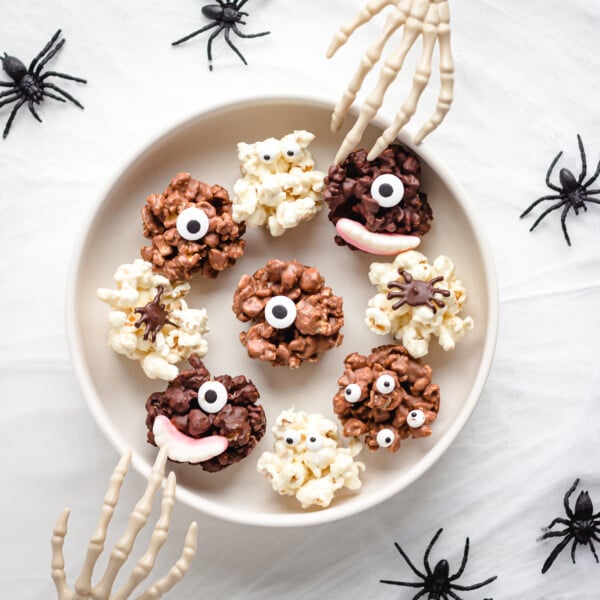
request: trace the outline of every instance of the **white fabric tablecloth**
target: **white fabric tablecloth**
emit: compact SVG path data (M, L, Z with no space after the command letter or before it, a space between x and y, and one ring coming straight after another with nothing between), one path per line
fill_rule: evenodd
M600 156L600 4L595 0L452 0L452 42L456 65L455 103L444 124L426 142L467 189L495 254L502 307L497 352L485 391L470 421L442 459L406 491L361 515L315 528L261 529L216 520L177 503L170 538L158 560L156 573L163 573L176 560L188 521L199 520L199 554L190 572L170 598L412 598L410 590L379 584L379 578L415 580L392 544L398 540L418 566L428 542L439 527L445 527L431 560L446 556L456 571L466 536L471 538L471 557L460 583L471 584L497 574L498 580L482 590L464 593L464 598L591 599L600 597L600 569L588 548L579 547L575 566L565 550L545 576L539 571L555 542L536 543L541 527L563 514L562 497L577 476L600 509L600 368L600 207L591 204L588 213L568 217L572 248L562 238L559 213L552 213L532 235L518 214L536 198L548 192L543 179L553 156L565 150L561 164L579 173L576 133L582 134L592 172ZM0 438L5 461L0 498L0 597L18 600L52 598L49 537L55 520L65 504L73 510L65 551L70 582L77 575L117 455L96 426L80 392L69 360L64 327L64 292L75 233L84 225L101 189L143 143L175 121L213 104L243 98L246 92L305 94L313 90L334 100L340 95L367 45L381 31L382 15L360 30L332 62L323 57L332 33L362 5L362 0L249 0L246 32L271 30L273 34L259 40L236 40L249 62L245 68L220 38L214 46L215 72L206 66L206 36L175 50L169 43L204 24L200 0L102 0L3 0L0 6L0 49L28 61L60 26L68 40L52 68L88 78L89 85L67 84L86 111L48 101L40 109L43 126L22 109L7 140L0 142L1 397ZM383 113L391 117L405 96L416 59L413 52L401 80L388 93ZM143 478L132 472L124 488L121 505L131 507L143 489ZM409 130L414 131L433 109L437 88L434 83ZM126 525L127 509L116 513L107 546ZM0 125L8 119L9 107L0 109Z

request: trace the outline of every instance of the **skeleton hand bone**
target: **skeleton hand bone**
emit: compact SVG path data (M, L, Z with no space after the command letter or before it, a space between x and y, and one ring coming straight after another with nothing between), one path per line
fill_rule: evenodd
M380 108L387 89L402 68L407 55L419 36L423 37L421 57L415 71L412 88L394 121L382 134L368 154L368 159L373 160L393 141L400 130L414 115L419 100L430 79L433 50L438 39L440 57L439 62L441 82L439 96L434 114L415 136L414 141L417 145L439 125L449 110L453 99L454 65L450 44L450 14L447 0L370 0L349 24L342 26L334 36L327 52L327 57L331 58L346 42L354 31L388 6L395 6L386 21L382 35L365 53L358 69L335 109L331 121L331 129L335 132L339 129L365 78L379 60L386 42L396 30L404 26L400 46L385 61L381 69L378 83L367 98L352 129L348 132L337 153L334 163L339 164L351 151L355 150L365 130Z
M63 547L70 510L64 510L54 529L52 539L52 577L60 600L125 600L142 581L150 574L159 551L167 538L175 492L175 475L172 471L168 477L162 500L160 516L153 531L148 549L134 567L127 581L119 591L113 594L112 590L117 574L131 552L136 538L146 522L151 511L154 497L162 482L167 458L166 450L161 450L156 459L144 494L135 507L126 531L111 552L105 574L97 585L92 588L91 578L94 567L104 548L108 527L118 500L121 487L131 461L131 451L127 452L121 459L112 475L96 530L91 537L82 571L75 584L74 592L69 589L66 580ZM197 542L197 525L194 521L188 528L181 557L165 576L138 596L136 600L157 600L183 578L196 554Z

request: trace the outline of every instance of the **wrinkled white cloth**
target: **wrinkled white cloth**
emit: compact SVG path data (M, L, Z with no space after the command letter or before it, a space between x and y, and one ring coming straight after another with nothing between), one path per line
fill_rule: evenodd
M199 559L169 598L221 597L249 600L327 598L412 598L411 590L379 584L380 579L416 580L392 544L398 541L418 567L436 529L445 527L430 559L448 558L452 572L459 567L465 537L471 538L471 556L460 582L469 585L496 574L499 580L481 590L463 593L466 598L549 600L593 600L600 594L600 569L588 548L579 546L574 566L565 550L545 576L539 571L555 542L536 543L541 527L563 514L562 497L577 476L600 511L600 310L600 206L567 219L573 246L569 248L562 237L559 211L550 215L530 234L534 216L519 221L519 214L537 197L549 193L543 180L552 158L563 149L562 165L580 172L575 134L582 133L592 174L600 156L600 4L595 0L452 0L452 48L456 63L455 103L442 126L426 142L465 186L496 257L501 303L500 327L495 360L482 397L466 427L435 466L403 492L361 515L310 529L261 529L220 521L177 503L170 538L158 559L156 572L162 575L177 558L187 523L199 519ZM63 231L80 232L102 188L142 144L175 121L215 103L236 100L246 93L318 94L335 100L342 94L366 46L380 34L383 15L361 29L331 62L323 58L333 32L363 5L363 0L249 0L247 32L273 31L268 37L238 42L250 65L246 68L220 38L215 44L215 71L206 67L205 39L173 50L169 43L203 25L200 1L114 0L87 3L76 0L3 0L0 6L0 49L28 61L59 26L68 40L53 68L89 79L89 85L68 84L85 109L48 103L39 110L42 126L23 108L8 138L0 143L0 253L2 334L0 344L1 405L0 436L5 457L0 509L0 577L3 597L27 600L56 597L50 577L50 534L55 521L67 501L73 513L65 551L70 582L80 572L84 548L95 525L107 480L118 457L89 414L71 367L65 335L63 298L73 242ZM383 113L391 118L408 92L419 51L411 53L406 70L387 95ZM132 472L122 495L122 505L131 508L143 489L143 479ZM428 90L409 130L415 132L435 106L435 91ZM125 527L128 509L116 513L107 547ZM8 120L9 108L0 108L0 126ZM377 79L371 75L364 86L368 90Z

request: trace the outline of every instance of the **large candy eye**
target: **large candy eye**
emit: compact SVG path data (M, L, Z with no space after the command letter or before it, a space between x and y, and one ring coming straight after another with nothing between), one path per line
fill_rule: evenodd
M269 164L274 162L280 155L281 149L278 141L273 139L274 140L267 140L258 144L257 149L258 154L261 160L265 163Z
M426 418L424 412L421 410L416 409L411 411L407 416L406 421L409 427L414 428L418 428L422 426L425 422Z
M323 446L323 438L320 434L313 432L309 432L306 436L306 443L305 441L306 446L309 451L316 451L320 450Z
M357 384L349 384L344 391L344 397L347 402L352 403L358 402L361 398L362 394L362 388Z
M179 235L183 238L190 241L196 241L205 236L209 228L209 220L205 212L198 208L194 207L190 207L183 210L177 218L176 225Z
M301 149L299 145L295 142L291 141L286 142L282 143L281 149L283 157L289 162L292 162L298 159L301 153Z
M395 439L395 433L390 429L383 429L378 432L376 439L379 446L383 448L386 448L392 445Z
M198 391L198 404L203 411L207 413L217 413L224 407L228 399L228 393L224 385L217 381L207 381L201 385Z
M293 447L297 445L300 441L300 434L297 430L289 429L284 432L283 439L288 446Z
M402 200L404 193L404 187L402 181L397 176L390 174L383 174L376 178L371 185L371 197L382 207L387 208L395 206Z
M268 324L277 329L284 329L289 327L295 322L297 311L295 304L291 299L285 296L275 296L268 301L265 308L265 317Z
M376 381L376 388L379 393L384 394L388 394L394 391L395 387L395 382L393 377L388 374L384 374L379 377Z

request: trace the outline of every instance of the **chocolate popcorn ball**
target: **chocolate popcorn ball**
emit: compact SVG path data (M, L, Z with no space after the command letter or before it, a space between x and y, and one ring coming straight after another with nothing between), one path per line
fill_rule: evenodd
M362 149L353 152L339 165L332 165L325 180L324 200L329 207L329 219L336 225L337 235L335 240L338 245L347 245L353 249L358 249L377 254L394 254L417 246L421 237L429 231L433 215L425 193L420 192L420 164L416 156L402 146L396 144L388 147L373 161L367 161L367 151Z
M355 352L346 357L344 374L338 380L339 390L333 400L334 411L342 422L344 435L354 437L365 435L365 443L371 451L384 447L393 452L397 451L403 439L425 437L431 434L430 423L436 419L439 410L440 396L439 386L432 383L432 370L429 366L411 358L406 349L398 344L376 347L368 357Z
M181 372L179 376L169 383L165 391L152 393L146 401L148 442L159 447L167 447L169 460L199 465L207 472L217 472L245 458L253 449L265 433L266 422L264 410L257 402L259 393L253 383L244 376L223 375L212 378L199 357L193 354L189 360L192 369Z
M243 275L234 294L233 310L239 320L253 323L248 330L240 334L240 339L250 357L270 362L274 365L286 365L294 369L304 362L315 362L321 353L341 344L343 337L340 331L344 322L341 297L335 296L330 288L324 286L324 279L316 268L303 265L296 260L288 261L273 259L252 275Z
M198 271L203 277L214 278L223 270L233 265L244 252L245 241L239 238L245 233L245 225L235 223L232 218L232 205L227 190L218 185L211 186L203 182L193 179L189 173L179 173L171 181L164 193L149 195L142 210L143 235L151 240L151 245L141 248L142 257L153 264L153 269L175 283L189 280Z

